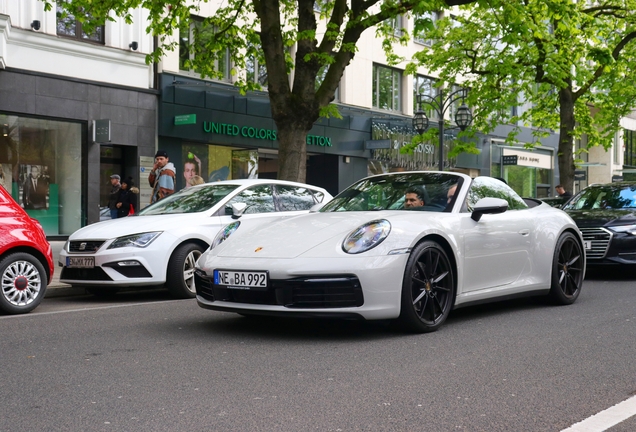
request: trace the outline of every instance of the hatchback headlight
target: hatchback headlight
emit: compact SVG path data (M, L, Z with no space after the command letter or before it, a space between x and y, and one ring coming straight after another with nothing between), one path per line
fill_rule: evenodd
M383 219L369 222L359 227L350 233L345 239L342 245L343 250L347 253L352 254L356 254L364 252L371 249L379 244L389 235L391 228L389 221Z
M237 230L240 224L240 220L227 225L221 229L214 239L210 248L211 249L219 245L227 239L233 233Z
M145 248L159 236L163 232L148 232L136 234L120 237L116 239L109 245L108 249L112 249L124 247L132 247Z
M622 233L625 232L632 235L636 235L636 225L625 225L621 226L617 226L607 227L611 230L618 233Z

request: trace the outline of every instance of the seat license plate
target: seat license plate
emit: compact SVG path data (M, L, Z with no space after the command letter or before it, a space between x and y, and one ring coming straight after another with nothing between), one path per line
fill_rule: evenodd
M591 250L592 248L592 241L584 241L584 244L585 250Z
M66 262L66 266L70 268L94 268L94 257L67 257Z
M266 289L268 286L268 273L261 271L236 271L214 270L214 284L217 285L224 286L230 289Z

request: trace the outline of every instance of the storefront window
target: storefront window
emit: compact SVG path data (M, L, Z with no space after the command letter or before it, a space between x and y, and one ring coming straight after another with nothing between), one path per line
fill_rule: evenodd
M550 185L553 174L552 159L552 151L545 149L536 149L532 151L526 151L525 149L515 148L493 141L491 148L492 161L491 170L491 176L501 178L519 195L523 197L543 198L549 196ZM504 163L503 156L516 156L516 163L508 165L508 161Z
M2 185L11 192L12 196L30 215L41 223L47 236L68 235L82 226L82 167L81 160L82 136L82 124L7 115L0 113L0 125L2 129L0 136L0 164Z

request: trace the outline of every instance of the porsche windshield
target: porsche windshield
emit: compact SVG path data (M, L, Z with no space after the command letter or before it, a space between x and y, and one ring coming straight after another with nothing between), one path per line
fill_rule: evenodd
M617 185L608 185L590 186L582 191L565 205L562 210L582 210L605 209L636 209L636 185Z
M182 190L163 199L145 208L138 213L138 216L172 214L195 213L206 211L215 205L222 199L236 189L238 185L225 184L223 185L207 185L200 187L195 187Z
M450 206L447 205L461 186L463 179L457 175L442 173L404 173L378 176L364 179L346 189L335 197L319 211L323 212L346 211L408 210L442 212L451 210Z

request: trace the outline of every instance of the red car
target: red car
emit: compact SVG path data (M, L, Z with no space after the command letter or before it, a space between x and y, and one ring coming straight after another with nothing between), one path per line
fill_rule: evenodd
M47 240L43 229L39 222L29 216L14 200L4 187L0 187L0 311L10 314L17 314L29 312L39 305L44 296L48 284L51 280L54 270L51 246Z

